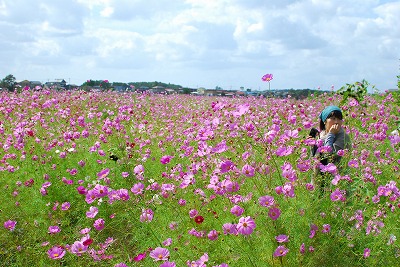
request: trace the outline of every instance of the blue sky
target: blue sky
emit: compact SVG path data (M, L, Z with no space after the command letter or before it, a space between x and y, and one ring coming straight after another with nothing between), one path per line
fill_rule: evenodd
M11 73L19 80L38 80L44 82L62 78L73 84L81 84L88 79L101 80L106 79L111 82L154 81L168 82L194 88L199 87L214 88L218 86L227 89L251 88L255 90L268 89L268 84L260 80L266 72L274 75L270 88L313 88L330 89L332 85L337 89L344 85L365 79L381 90L396 88L397 77L400 73L400 1L358 0L192 0L75 0L0 0L0 79Z

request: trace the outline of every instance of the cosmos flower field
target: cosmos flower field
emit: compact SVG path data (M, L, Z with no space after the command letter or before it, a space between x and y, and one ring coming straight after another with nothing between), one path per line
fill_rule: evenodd
M337 165L319 166L318 160L310 157L311 140L306 140L311 127L317 128L319 112L327 105L339 105L342 96L333 93L302 99L200 97L184 95L151 95L131 93L39 90L25 90L20 93L0 92L0 224L0 266L255 266L397 266L400 262L399 225L400 193L399 188L400 138L395 132L400 111L398 101L389 93L365 97L361 104L351 99L341 106L345 119L344 126L352 141L352 149L340 151L343 160ZM322 174L313 179L316 168L321 168Z

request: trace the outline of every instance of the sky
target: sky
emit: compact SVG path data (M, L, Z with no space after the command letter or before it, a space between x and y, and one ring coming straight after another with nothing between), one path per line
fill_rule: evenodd
M330 90L365 79L381 91L398 87L396 76L400 74L400 1L388 0L74 0L0 0L0 80L12 73L17 81L26 80L46 82L64 78L70 84L80 85L87 80L107 80L111 82L150 82L155 81L180 85L192 88L203 87L209 89L219 86L226 90L243 88L255 90L303 88ZM269 84L260 79L267 73L273 74L273 79Z

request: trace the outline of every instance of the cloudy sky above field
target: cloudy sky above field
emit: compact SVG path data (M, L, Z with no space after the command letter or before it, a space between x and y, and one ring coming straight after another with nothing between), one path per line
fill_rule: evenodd
M395 88L400 64L400 1L388 0L185 0L0 0L0 79L11 73L19 80L36 80L44 82L62 78L71 83L79 85L89 79L100 80L107 79L111 82L158 81L192 87L235 89L241 87L265 90L269 85L260 79L266 72L275 75L270 88L313 88L330 89L333 84L337 90L342 85L365 79L381 90Z

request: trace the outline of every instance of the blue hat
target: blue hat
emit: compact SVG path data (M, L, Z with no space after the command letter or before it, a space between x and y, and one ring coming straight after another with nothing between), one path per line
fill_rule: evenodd
M319 118L323 121L321 122L325 122L329 115L334 111L340 111L338 112L342 113L341 109L339 107L335 106L329 106L327 107L323 110L319 116Z

